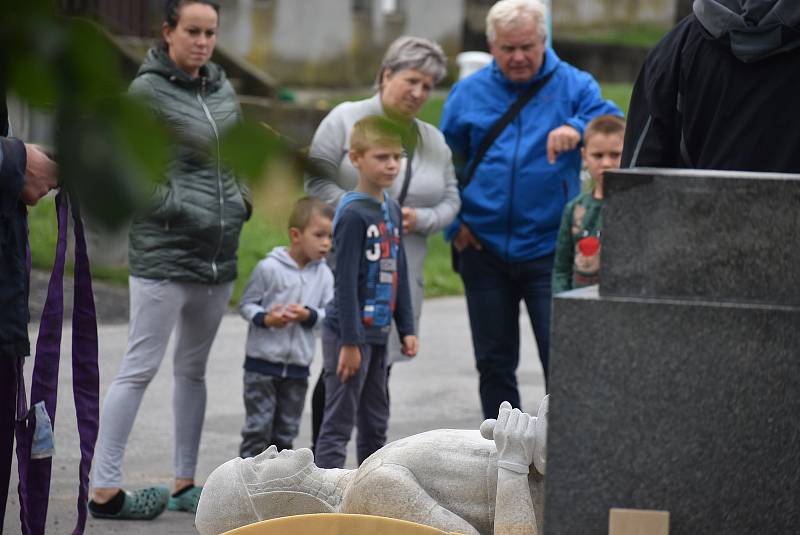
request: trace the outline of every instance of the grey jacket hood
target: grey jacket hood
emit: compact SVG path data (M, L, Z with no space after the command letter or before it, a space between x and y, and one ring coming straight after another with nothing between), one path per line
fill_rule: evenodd
M725 39L729 41L732 52L737 58L746 63L752 63L773 55L800 47L800 0L695 0L693 6L694 14L705 29L716 39Z

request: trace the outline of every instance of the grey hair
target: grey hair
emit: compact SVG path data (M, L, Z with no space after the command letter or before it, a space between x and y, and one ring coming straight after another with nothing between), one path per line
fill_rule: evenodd
M486 18L486 32L487 40L491 43L495 41L497 28L513 28L523 22L533 20L537 27L538 35L544 41L547 37L547 10L544 4L539 0L500 0L490 8Z
M407 69L415 69L432 77L435 84L443 79L447 71L447 59L439 43L423 38L410 36L401 36L390 45L385 54L377 74L375 85L379 90L382 86L383 75L388 70L394 73Z

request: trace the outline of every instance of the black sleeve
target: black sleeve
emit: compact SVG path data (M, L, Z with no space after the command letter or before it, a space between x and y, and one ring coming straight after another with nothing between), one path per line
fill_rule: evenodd
M309 329L313 328L316 324L318 320L318 314L316 310L310 307L306 306L304 308L309 311L309 317L304 321L299 324L304 328Z
M5 215L11 213L17 205L24 184L27 155L24 143L20 139L0 137L0 182L0 212Z
M635 82L629 107L621 167L682 167L680 155L680 91L681 63L683 47L692 17L689 17L677 26L650 52Z

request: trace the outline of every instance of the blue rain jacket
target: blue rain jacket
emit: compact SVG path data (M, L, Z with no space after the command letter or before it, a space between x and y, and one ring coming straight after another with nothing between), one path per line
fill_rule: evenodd
M607 114L623 115L613 102L602 99L598 84L591 75L561 61L549 47L540 72L526 83L509 82L494 62L454 85L445 104L440 128L453 152L457 168L467 168L488 131L528 86L551 71L555 71L551 79L497 138L478 166L470 183L462 193L462 204L459 216L446 231L446 237L452 240L461 222L465 222L485 248L507 262L525 262L553 253L562 212L566 203L579 193L581 156L577 149L559 155L555 164L547 162L546 144L549 131L563 125L570 125L582 134L587 123L596 116Z

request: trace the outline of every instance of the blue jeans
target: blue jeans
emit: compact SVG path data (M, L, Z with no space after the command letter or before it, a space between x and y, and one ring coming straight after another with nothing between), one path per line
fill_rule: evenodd
M480 376L479 385L482 408L485 418L496 418L501 401L508 401L515 407L521 408L520 397L517 385L516 370L519 360L519 302L524 299L536 340L543 370L547 381L551 303L551 279L554 255L549 255L525 262L517 263L505 262L486 250L468 248L460 253L459 272L464 283L477 369Z

